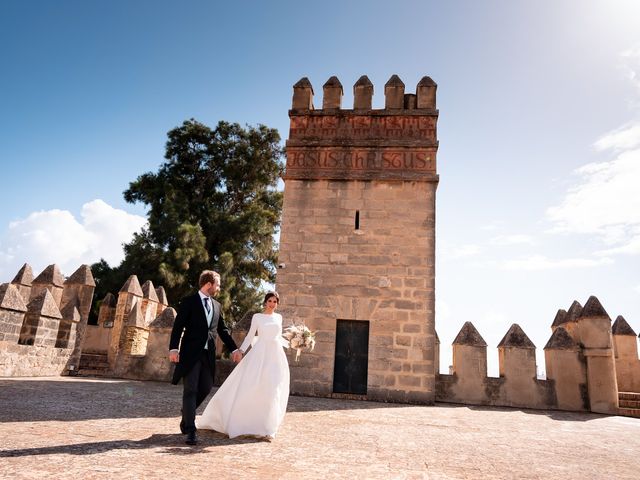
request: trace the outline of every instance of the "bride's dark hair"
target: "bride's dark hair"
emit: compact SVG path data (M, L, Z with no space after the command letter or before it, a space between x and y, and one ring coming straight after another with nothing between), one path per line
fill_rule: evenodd
M266 304L266 303L270 298L275 297L278 304L279 304L279 296L277 292L273 291L271 291L266 294L263 301L263 305Z

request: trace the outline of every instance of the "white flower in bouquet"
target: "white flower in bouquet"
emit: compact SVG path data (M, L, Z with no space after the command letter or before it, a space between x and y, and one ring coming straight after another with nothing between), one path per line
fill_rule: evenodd
M293 324L285 329L283 336L285 339L289 341L289 348L292 348L296 350L296 354L295 361L298 361L302 349L308 349L309 351L313 351L315 344L315 332L311 332L304 324Z

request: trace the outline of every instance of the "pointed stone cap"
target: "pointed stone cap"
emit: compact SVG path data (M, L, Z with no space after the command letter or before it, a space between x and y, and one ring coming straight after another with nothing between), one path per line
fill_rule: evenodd
M11 283L20 285L31 286L34 278L32 268L28 263L25 263L19 271L14 278Z
M580 303L578 301L574 301L567 312L567 315L564 323L575 322L577 322L578 318L579 318L582 311L582 307Z
M535 349L535 346L522 329L518 324L513 324L498 345L498 348L503 347L511 347L525 349Z
M553 327L557 327L567 322L567 317L568 317L567 313L568 312L563 309L559 309L553 321L552 326Z
M341 104L343 93L343 89L342 85L339 80L336 76L331 76L328 80L323 86L323 109L337 109L341 108Z
M120 290L119 294L120 293L130 293L134 295L142 297L143 293L137 277L136 275L131 275Z
M156 328L169 328L173 326L175 320L176 314L177 316L176 310L171 307L167 307L169 308L164 309L162 313L155 319L150 323L149 327Z
M293 87L294 90L292 104L292 109L313 110L313 98L314 92L311 83L307 77L302 77Z
M107 293L101 302L101 307L103 306L111 308L115 308L117 305L117 300L115 296L111 293Z
M471 322L467 321L462 328L453 342L452 345L463 345L485 347L487 346L487 344L476 329Z
M612 326L612 335L621 335L636 336L636 333L624 318L624 317L620 315L616 319Z
M404 105L404 94L405 86L401 79L396 75L394 73L385 85L385 109L402 109Z
M582 310L580 314L579 319L599 317L604 317L611 321L609 316L599 301L595 296L590 296Z
M158 302L162 305L163 305L167 306L169 304L168 301L165 290L163 286L161 286L155 289L158 298Z
M27 312L27 307L23 298L15 284L3 283L5 284L0 285L0 308L10 310L21 312Z
M89 266L83 263L65 282L65 284L72 285L72 284L79 285L83 285L95 287L96 286L95 281Z
M145 327L144 317L142 313L141 306L141 301L137 301L129 313L127 317L127 325L130 326Z
M555 329L546 345L545 344L544 350L575 350L579 348L578 345L569 334L564 327L559 327Z
M62 318L66 320L70 320L75 323L79 323L81 319L80 314L78 310L79 301L77 297L75 297L67 303L60 311Z
M143 298L150 299L148 300L158 302L158 297L155 290L154 286L151 280L147 280L142 286Z
M362 75L358 80L353 86L354 100L354 109L367 109L367 110L372 108L372 99L374 91L374 87L372 83L366 75Z
M440 344L440 340L438 335L436 330L435 332L434 330L435 336L435 343L439 345Z
M32 284L42 284L53 285L61 287L64 285L64 278L60 272L59 268L56 264L52 264L47 267L33 280Z
M417 85L419 87L437 87L437 86L436 82L432 80L430 76L424 76L419 82Z
M31 313L47 317L60 319L62 316L54 298L48 289L46 289L30 301L27 306L28 313Z

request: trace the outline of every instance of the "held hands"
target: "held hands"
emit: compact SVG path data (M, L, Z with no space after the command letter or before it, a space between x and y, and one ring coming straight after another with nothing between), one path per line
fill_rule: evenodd
M171 363L178 363L179 361L179 353L176 349L176 351L170 351L169 354L169 359Z
M243 353L238 349L231 353L231 358L234 363L238 363L243 357Z

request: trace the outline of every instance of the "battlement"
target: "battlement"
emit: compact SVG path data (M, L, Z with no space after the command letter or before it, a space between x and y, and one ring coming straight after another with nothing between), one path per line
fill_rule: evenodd
M417 84L415 93L405 93L405 83L394 73L384 86L385 105L384 109L372 110L372 103L374 86L366 75L361 76L353 86L353 113L378 115L383 114L391 115L396 114L437 115L436 104L436 97L437 85L429 76L424 76ZM340 81L336 76L331 76L323 86L323 94L322 109L317 111L314 107L314 92L312 84L306 76L301 79L293 86L292 108L289 115L305 114L310 115L335 114L337 110L342 110L343 87Z
M570 410L618 414L618 392L640 391L640 362L638 355L636 333L621 315L611 327L611 319L596 297L592 295L583 308L576 300L567 311L560 309L551 325L552 334L545 347L546 380L537 378L535 346L519 325L513 324L498 345L499 378L487 377L487 344L471 322L466 322L453 342L453 360L450 375L437 375L437 400L455 403Z
M306 76L294 85L292 108L289 112L290 120L289 137L286 142L287 160L285 179L314 179L403 180L437 182L436 168L438 112L435 107L436 85L430 77L425 77L418 83L415 94L405 92L405 85L397 75L393 75L384 86L385 109L372 109L374 86L366 76L362 76L354 85L354 109L342 109L343 88L338 78L333 75L323 86L323 109L315 110L313 104L313 88Z

